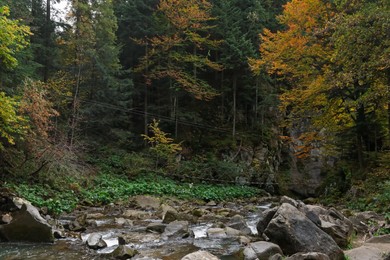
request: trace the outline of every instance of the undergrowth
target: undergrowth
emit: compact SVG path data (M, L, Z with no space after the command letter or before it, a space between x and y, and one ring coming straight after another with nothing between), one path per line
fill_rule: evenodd
M62 190L43 184L36 184L32 186L26 183L18 184L7 184L9 188L13 189L18 195L27 199L34 205L41 208L46 207L50 213L58 214L62 212L68 212L73 210L78 205L103 205L126 199L131 196L136 195L145 194L161 196L174 196L181 199L199 199L207 201L213 200L218 201L251 197L261 194L262 190L253 187L241 186L230 186L184 183L178 183L168 178L151 175L141 177L131 180L122 175L106 174L102 173L94 178L94 180L86 187L82 187L76 183L68 181L68 187L64 186Z

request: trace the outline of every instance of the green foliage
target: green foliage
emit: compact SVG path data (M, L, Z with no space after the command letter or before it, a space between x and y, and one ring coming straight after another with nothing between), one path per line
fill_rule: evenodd
M68 212L74 209L77 205L81 204L94 205L99 204L103 205L120 200L125 200L129 197L134 195L145 194L160 196L174 196L181 199L199 199L207 201L211 200L218 201L252 197L262 193L263 191L252 187L238 186L179 183L167 178L150 174L139 177L133 180L129 180L126 176L122 176L110 174L100 174L94 178L92 182L85 188L70 179L63 183L62 189L56 189L49 185L39 184L30 185L25 183L19 184L9 184L8 187L12 188L21 196L25 198L37 207L47 207L50 213L58 214L65 211Z
M10 11L7 6L0 6L0 43L1 41L0 50L0 69L10 69L15 68L18 64L18 62L14 56L16 52L20 51L28 45L27 36L31 34L27 26L20 25L19 21L12 20L8 19Z
M204 182L209 183L235 183L237 177L242 176L244 171L246 168L243 164L232 162L213 159L202 160L202 159L188 161L181 161L176 170L176 174L177 178L182 180L196 183L200 183Z
M168 164L173 164L175 154L182 150L180 143L174 143L173 139L167 136L168 134L163 131L159 128L159 122L154 119L152 123L149 126L151 133L152 131L152 136L144 135L145 134L140 135L151 145L150 151L156 156L156 165L163 160L167 160Z
M16 99L6 96L4 92L0 92L0 146L0 150L2 150L4 146L2 143L2 139L7 141L6 142L10 144L15 144L15 135L23 135L26 133L27 127L26 123L26 119L19 115L18 110L19 103Z

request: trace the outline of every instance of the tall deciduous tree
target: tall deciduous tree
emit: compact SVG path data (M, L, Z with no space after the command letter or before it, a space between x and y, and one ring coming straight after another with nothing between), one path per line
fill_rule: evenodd
M354 131L356 135L354 144L360 166L364 167L363 153L364 149L368 150L367 133L370 133L370 114L383 115L384 100L389 97L385 90L388 83L388 51L389 45L388 38L389 24L385 17L389 14L388 8L379 1L372 3L359 2L360 8L354 10L345 7L340 10L321 0L294 0L285 5L283 14L278 19L287 29L274 33L266 29L262 35L263 44L259 47L263 58L251 61L252 68L258 72L264 69L270 73L288 80L291 88L284 91L280 97L284 111L289 115L288 120L291 126L297 117L304 118L311 121L313 134L304 133L304 136L312 140L317 137L314 133L324 129L333 136L348 131Z
M17 66L18 62L15 57L15 53L19 52L28 45L28 37L30 33L28 26L20 25L19 21L8 19L9 13L9 8L6 6L0 6L0 71L7 71L11 70ZM0 150L4 147L4 143L14 144L15 134L23 134L25 130L24 120L17 112L17 108L19 104L16 99L7 96L4 92L0 91ZM0 83L0 90L2 90L1 81Z

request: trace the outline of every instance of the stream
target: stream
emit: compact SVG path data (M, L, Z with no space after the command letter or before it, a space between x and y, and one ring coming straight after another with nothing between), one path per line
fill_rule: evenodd
M233 260L238 258L234 256L243 246L237 236L229 236L221 238L209 238L206 231L218 223L226 223L234 215L239 214L243 216L251 233L246 237L257 236L256 226L259 213L270 207L270 203L247 205L249 204L236 205L231 203L227 205L209 206L198 206L204 211L211 214L206 218L199 218L197 222L190 224L189 229L192 235L187 238L164 238L158 233L154 233L146 230L147 226L152 223L162 224L162 219L158 217L157 210L144 210L150 217L142 218L123 218L123 210L117 209L108 211L104 208L85 208L83 214L89 214L97 217L87 219L87 230L81 233L77 233L78 237L67 237L63 239L56 239L54 244L2 243L0 249L0 260L45 259L62 259L66 260L79 259L107 259L109 253L113 252L118 246L118 237L126 236L126 247L138 250L139 254L131 259L150 260L173 260L180 259L187 254L202 249L206 250L224 260ZM97 250L90 249L86 244L88 237L94 233L99 233L108 246ZM62 225L66 225L72 222L77 216L72 214L60 216L57 221ZM220 216L216 213L225 210L232 213L227 216Z

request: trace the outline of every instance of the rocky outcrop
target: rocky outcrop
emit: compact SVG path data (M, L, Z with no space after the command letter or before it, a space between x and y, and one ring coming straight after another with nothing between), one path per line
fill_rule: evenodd
M46 220L42 218L37 209L28 202L19 198L14 198L14 204L19 210L12 212L12 219L8 224L0 225L0 241L19 242L23 241L26 242L42 242L46 243L54 241L52 227L48 224Z
M219 258L206 251L201 251L201 250L189 254L180 259L183 260L219 260Z
M268 224L263 234L272 242L278 244L282 249L285 254L290 255L300 252L320 252L326 254L332 259L336 260L339 259L343 259L343 252L331 237L317 226L303 213L293 206L287 203L283 203L278 209L271 221Z
M132 249L124 245L120 245L109 255L116 259L119 259L124 260L129 259L133 257L137 254L138 254L138 251L134 249Z

